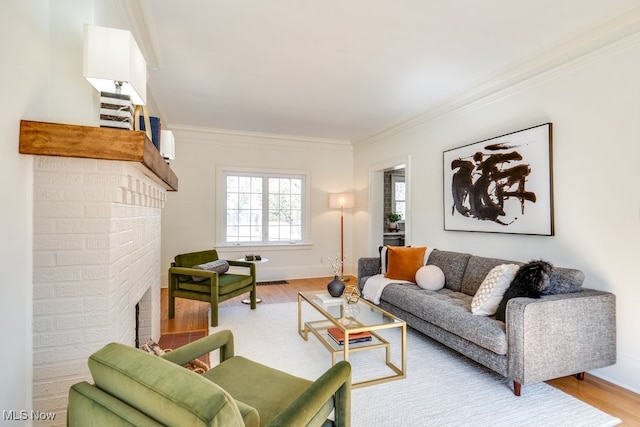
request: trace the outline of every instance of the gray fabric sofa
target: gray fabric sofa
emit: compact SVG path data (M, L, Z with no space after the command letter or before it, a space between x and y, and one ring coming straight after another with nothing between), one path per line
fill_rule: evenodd
M554 267L550 280L558 292L575 291L570 293L546 295L539 299L527 298L516 298L509 300L506 310L506 322L501 322L492 317L473 315L470 308L472 299L488 272L495 266L506 263L523 264L519 262L475 256L469 254L434 249L428 257L427 265L437 265L445 274L445 287L437 291L425 290L414 284L390 284L385 287L380 298L380 307L405 320L409 326L513 381L514 393L520 396L521 386L570 375L583 379L586 371L611 365L616 362L616 337L615 296L611 293L580 287L585 276L579 270ZM361 290L369 277L380 273L380 257L368 257L358 259L359 286Z

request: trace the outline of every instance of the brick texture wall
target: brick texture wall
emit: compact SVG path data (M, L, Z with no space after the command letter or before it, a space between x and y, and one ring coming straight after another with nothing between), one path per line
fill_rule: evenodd
M114 341L134 345L135 305L140 302L140 340L143 344L150 337L157 341L160 335L160 269L161 213L166 197L164 188L146 175L139 164L115 161L38 156L34 163L34 245L33 340L34 354L33 387L34 411L57 412L54 425L64 425L66 421L66 406L69 387L74 383L91 378L87 365L88 356L108 342Z

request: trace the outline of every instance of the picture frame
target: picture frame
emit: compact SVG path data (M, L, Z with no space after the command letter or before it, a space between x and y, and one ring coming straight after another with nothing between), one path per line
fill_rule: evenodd
M443 152L444 229L451 231L469 231L554 236L552 164L552 123L546 123L452 149Z

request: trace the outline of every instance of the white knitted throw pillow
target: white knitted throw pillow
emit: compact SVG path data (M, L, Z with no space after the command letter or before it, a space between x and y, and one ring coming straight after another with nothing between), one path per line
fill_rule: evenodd
M488 273L473 298L471 305L471 310L474 315L478 315L491 316L495 314L499 304L502 299L504 294L514 278L519 266L515 264L503 264L495 267Z

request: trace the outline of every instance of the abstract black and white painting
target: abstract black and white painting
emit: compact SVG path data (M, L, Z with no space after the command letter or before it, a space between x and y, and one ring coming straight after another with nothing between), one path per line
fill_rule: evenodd
M443 155L444 167L444 230L476 231L521 234L554 235L553 213L552 166L551 146L552 142L552 123L547 123L446 151Z

